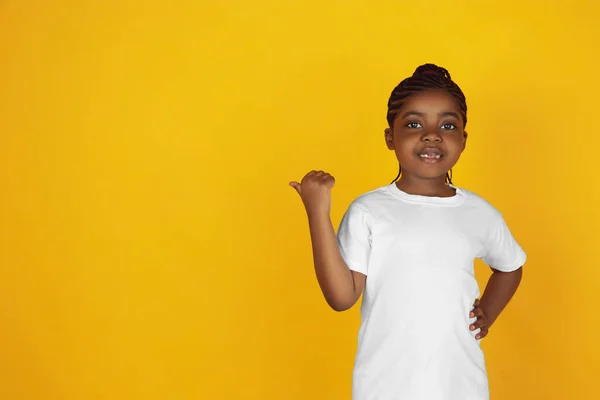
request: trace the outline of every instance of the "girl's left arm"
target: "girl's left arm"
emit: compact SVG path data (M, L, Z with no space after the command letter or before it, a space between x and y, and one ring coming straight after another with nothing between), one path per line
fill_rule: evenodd
M478 339L484 337L490 327L495 321L514 295L522 279L523 268L522 267L510 272L504 272L494 269L485 289L480 301L475 303L475 308L471 315L473 317L478 317L478 321L471 326L471 331L481 327Z

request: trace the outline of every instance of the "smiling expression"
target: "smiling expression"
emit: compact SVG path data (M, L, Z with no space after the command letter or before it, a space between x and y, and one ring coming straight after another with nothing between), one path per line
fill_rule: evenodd
M447 173L457 162L465 148L467 136L459 107L454 97L444 90L431 89L416 93L405 99L404 103L397 114L392 127L385 130L385 138L388 148L395 151L398 160L402 168L402 176L421 179L444 179Z

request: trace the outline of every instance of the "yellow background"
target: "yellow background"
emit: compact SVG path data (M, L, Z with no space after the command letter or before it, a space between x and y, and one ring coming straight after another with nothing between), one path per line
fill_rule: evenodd
M0 1L0 399L349 399L359 308L341 314L327 309L312 270L307 224L300 200L287 183L316 167L336 175L332 217L336 226L350 201L363 192L388 183L396 174L396 160L383 143L387 97L394 86L424 61L446 66L468 96L470 137L467 150L453 174L455 183L481 194L500 209L529 256L521 289L484 341L493 399L589 399L597 397L600 356L598 298L600 283L598 152L600 147L598 9L594 2L365 1L9 1ZM479 282L484 285L489 272L477 262ZM422 329L435 329L436 320Z

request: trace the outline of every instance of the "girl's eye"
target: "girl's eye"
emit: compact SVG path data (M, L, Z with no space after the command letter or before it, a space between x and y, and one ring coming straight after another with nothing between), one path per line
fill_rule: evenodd
M447 130L452 130L456 129L456 126L452 124L443 124L442 127L442 129Z
M420 128L422 127L420 123L415 122L411 122L406 125L407 128L415 129Z

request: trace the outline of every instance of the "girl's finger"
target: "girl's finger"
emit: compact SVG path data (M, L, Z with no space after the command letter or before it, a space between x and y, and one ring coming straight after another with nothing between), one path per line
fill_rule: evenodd
M476 307L475 309L474 307L470 313L470 318L479 317L483 316L483 312L481 309L481 308Z
M305 175L300 183L301 184L302 184L306 183L308 179L312 177L312 176L316 174L316 172L317 171L313 170L311 171Z
M474 316L478 317L482 317L484 315L482 309L478 307L473 310Z
M482 328L479 333L474 337L479 340L480 339L484 338L488 333L488 329L486 328Z
M480 328L482 329L487 326L487 325L486 321L482 319L478 319L477 321L470 325L470 328L472 331L477 329Z
M297 182L293 181L289 183L290 186L294 188L297 192L299 195L301 192L301 185Z

